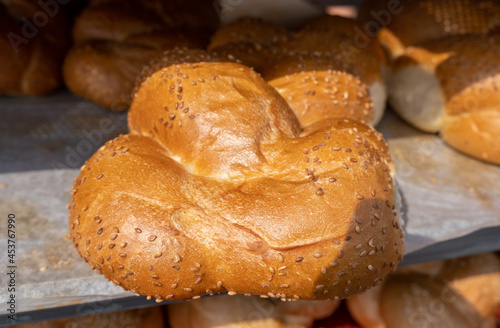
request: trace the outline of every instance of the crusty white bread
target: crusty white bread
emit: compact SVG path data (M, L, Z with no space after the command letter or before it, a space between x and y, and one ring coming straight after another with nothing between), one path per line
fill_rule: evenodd
M453 147L469 155L491 163L500 164L500 86L500 71L499 67L500 51L500 33L474 34L463 36L452 36L407 48L404 54L395 60L388 75L389 99L394 109L411 124L426 132L440 132L444 140Z
M404 237L393 202L394 188L390 172L390 159L384 138L372 128L356 121L323 119L303 129L283 98L256 73L248 67L235 63L199 63L168 66L146 77L135 95L129 114L130 133L107 143L84 165L74 185L69 217L70 235L79 253L96 271L123 288L159 300L181 300L225 292L254 294L285 299L341 299L360 292L380 282L403 258Z

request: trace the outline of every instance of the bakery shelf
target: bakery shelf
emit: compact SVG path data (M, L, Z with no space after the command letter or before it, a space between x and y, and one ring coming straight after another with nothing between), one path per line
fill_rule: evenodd
M0 216L5 219L11 213L16 216L16 292L18 319L16 323L155 305L155 301L148 301L143 297L137 297L114 286L92 270L78 255L66 236L68 231L66 206L69 202L72 183L84 161L107 140L127 131L126 114L106 111L91 103L63 91L51 96L40 98L0 98ZM378 128L387 138L397 172L396 176L403 199L403 219L407 236L407 246L404 264L461 256L500 249L500 167L478 161L456 152L444 144L437 135L424 134L410 127L388 111ZM0 326L13 323L7 319L6 307L0 308ZM6 224L0 226L0 244L6 246ZM0 252L0 263L5 269L8 258L6 252ZM0 286L6 286L7 276L1 274ZM6 304L6 293L1 292L0 303Z

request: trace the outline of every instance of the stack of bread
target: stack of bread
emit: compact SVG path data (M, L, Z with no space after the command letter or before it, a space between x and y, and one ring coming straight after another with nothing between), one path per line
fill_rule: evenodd
M387 77L389 100L394 109L408 122L421 130L429 132L439 132L449 145L469 155L491 163L500 164L500 71L498 63L500 56L500 4L496 1L485 1L452 0L446 2L434 0L422 0L405 3L398 8L392 8L392 14L388 9L392 1L384 0L367 1L360 8L360 16L366 24L374 23L375 17L385 16L385 23L379 34L379 39L387 51L392 61Z

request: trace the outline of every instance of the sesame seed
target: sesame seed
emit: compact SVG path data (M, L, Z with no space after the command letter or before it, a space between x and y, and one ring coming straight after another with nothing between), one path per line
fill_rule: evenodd
M202 281L202 280L201 276L200 278L199 278L193 283L198 284Z
M118 236L118 234L113 234L110 238L111 240L115 240Z
M296 261L297 263L303 261L304 258L302 257L298 257L295 259L295 263Z
M333 261L329 263L330 267L334 267L338 266L338 263L335 261Z
M103 176L103 174L99 174L96 178L98 180L102 178Z
M278 259L280 262L284 262L284 258L282 254L280 253L278 253Z
M344 251L342 250L340 250L338 256L338 258L343 258L344 256Z
M237 294L237 293L233 291L229 291L228 294L228 295L233 296Z
M119 253L118 255L123 258L125 258L127 255L124 253Z
M161 251L159 252L154 254L154 258L158 258L162 256L162 252Z
M271 266L270 268L269 266L269 270L273 275L275 272L275 268Z
M220 288L223 286L223 282L222 281L218 281L217 283L217 287Z
M364 251L360 252L359 257L363 257L367 255L367 251L366 250L362 250Z
M322 257L322 253L316 252L311 255L315 258L321 258Z
M291 286L288 284L283 284L279 287L284 288L288 288Z
M321 270L322 274L326 274L327 271L325 267L323 266L322 265Z
M279 268L278 271L281 271L286 269L287 267L288 266L283 266Z
M187 292L191 292L194 290L191 288L187 287L182 289Z
M356 225L354 230L355 230L356 233L360 234L361 233L361 229L359 225Z
M316 285L316 287L315 287L317 290L322 289L326 286L324 285Z
M316 191L316 195L321 196L325 193L324 192L323 188L318 188Z
M152 242L153 241L158 237L154 235L152 235L148 237L148 241Z
M368 242L368 244L370 247L374 247L374 242L373 238L370 238Z
M136 233L142 233L142 230L139 228L135 228Z
M181 259L180 255L176 254L174 254L174 256L172 260L174 263L177 263L181 261Z

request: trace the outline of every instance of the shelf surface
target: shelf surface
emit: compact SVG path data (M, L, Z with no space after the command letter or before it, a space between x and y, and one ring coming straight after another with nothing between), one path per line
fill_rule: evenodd
M137 297L108 282L92 270L79 256L67 236L68 230L67 211L73 179L78 175L79 167L107 140L127 131L126 113L112 113L66 92L62 92L49 97L25 99L0 98L0 216L4 218L14 213L16 222L16 291L18 323L61 317L155 305L155 301L148 301L143 297ZM484 163L458 153L445 145L438 136L422 133L410 127L388 111L378 129L387 138L397 172L396 176L403 200L402 220L406 230L406 251L404 264L462 256L500 249L500 167ZM0 326L13 323L7 319L6 307L0 308ZM0 243L6 246L6 224L0 225ZM0 265L6 267L8 259L6 252L0 252ZM0 286L7 286L7 276L1 274ZM0 292L0 303L5 304L7 295Z

